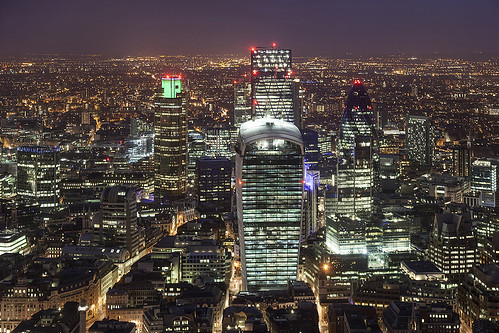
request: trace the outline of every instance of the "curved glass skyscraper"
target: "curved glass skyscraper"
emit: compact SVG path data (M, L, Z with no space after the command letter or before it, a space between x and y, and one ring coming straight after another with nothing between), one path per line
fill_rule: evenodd
M375 156L376 128L375 117L370 99L364 86L359 80L355 80L353 86L348 95L346 102L337 144L338 165L337 174L337 213L353 217L371 212L373 207L374 171L373 161Z
M301 133L295 125L281 120L266 118L247 121L241 125L238 141L236 163L236 180L237 210L243 281L243 290L267 290L285 287L289 280L295 280L297 276L299 245L302 214L304 178L303 155L304 151Z

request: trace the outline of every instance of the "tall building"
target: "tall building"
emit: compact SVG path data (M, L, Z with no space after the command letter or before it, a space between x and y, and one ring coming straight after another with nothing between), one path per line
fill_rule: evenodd
M320 175L319 166L319 161L320 155L318 143L318 132L308 129L302 129L301 131L304 144L304 157L305 175L303 221L302 226L302 237L306 237L319 229L318 216L319 194Z
M465 177L471 177L471 148L465 143L458 145L454 146L452 151L453 173L454 176Z
M199 158L205 156L206 150L205 136L202 132L195 129L189 129L188 134L188 177L190 185L194 185L195 176L196 170L196 163Z
M231 158L234 154L234 143L232 145L234 132L231 127L209 127L204 130L205 140L206 147L205 156L214 157L222 156L224 157Z
M285 286L288 280L295 280L297 276L299 243L303 201L304 173L303 158L304 150L300 130L292 124L281 120L266 118L260 118L245 123L241 125L236 152L236 186L237 210L243 282L243 290L267 290Z
M41 223L45 226L52 222L57 222L56 214L60 212L61 205L60 184L60 147L38 146L21 146L17 148L17 161L18 165L17 178L17 194L22 207L20 215L26 215L27 219L40 219ZM21 221L24 218L20 216ZM28 223L27 221L22 223Z
M376 134L376 125L370 99L364 86L359 80L355 80L353 86L348 95L345 106L337 144L338 165L337 170L337 213L352 216L367 214L373 211L373 198L375 182Z
M241 124L251 119L251 82L244 80L240 81L234 81L234 121L233 123L236 128L240 128Z
M155 200L163 201L164 199L173 201L185 198L187 190L187 171L188 155L187 144L188 132L186 111L182 89L181 77L167 77L162 78L161 86L158 91L155 98L155 115L154 128L155 132L154 145L155 187Z
M299 82L293 81L293 76L291 54L291 50L280 49L276 48L275 43L273 48L252 48L251 53L251 87L252 113L254 118L269 117L284 120L288 122L294 123L297 127L301 128L301 111L299 97Z
M409 115L406 120L406 149L407 159L418 163L422 166L432 166L434 161L435 139L433 122L427 117Z
M136 191L129 187L119 185L105 188L101 195L100 200L101 204L99 218L99 228L98 235L100 244L109 247L122 247L126 248L131 256L137 255L140 247L140 236L137 223Z
M47 208L53 208L58 206L60 198L60 151L59 147L38 146L20 146L17 150L18 172L17 187L19 197L24 200L38 203L42 209Z
M497 193L499 182L498 171L499 167L499 158L488 158L474 161L472 165L471 184L471 190L479 193L479 205L487 207L499 207L499 194Z
M443 214L436 214L432 233L430 235L428 254L429 259L434 263L436 267L444 273L448 279L456 281L470 270L474 266L478 263L478 259L477 242L472 232L472 225L471 218L469 213L457 214L445 213Z
M232 189L231 185L232 177L232 161L224 157L212 158L204 157L197 160L196 169L196 185L198 201L200 205L204 206L205 210L222 213L223 212L230 212L232 209Z

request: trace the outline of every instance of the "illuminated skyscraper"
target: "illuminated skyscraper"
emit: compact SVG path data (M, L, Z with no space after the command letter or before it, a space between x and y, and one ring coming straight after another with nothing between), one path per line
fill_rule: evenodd
M239 128L241 124L251 119L251 85L249 81L241 80L243 81L234 81L234 127Z
M428 117L416 116L411 115L407 117L406 124L406 148L407 158L412 161L419 163L422 166L432 166L434 161L435 139L433 125L432 121Z
M187 120L184 97L182 90L181 77L172 77L168 76L163 78L161 86L156 96L155 101L156 108L155 113L155 123L154 154L155 176L155 199L161 201L165 199L170 200L177 200L185 198L187 190L187 166L188 158L187 141L188 135Z
M59 147L38 146L20 146L17 150L18 173L17 190L18 194L22 200L38 203L42 209L49 208L54 208L59 205L60 195L60 151Z
M356 216L360 214L368 214L372 211L375 173L374 164L376 149L376 125L370 99L364 86L359 80L355 80L354 85L350 91L346 102L337 144L338 165L337 172L337 213L351 216Z
M269 117L284 120L288 122L294 123L297 127L301 128L301 111L299 97L299 82L293 80L292 74L291 50L277 49L274 44L274 48L252 48L251 55L251 80L252 112L254 118Z
M288 280L295 280L297 276L298 258L303 201L304 172L303 159L304 150L300 131L292 124L278 119L262 118L249 121L241 125L237 148L236 165L236 182L237 212L243 280L243 289L248 290L265 290L285 287Z

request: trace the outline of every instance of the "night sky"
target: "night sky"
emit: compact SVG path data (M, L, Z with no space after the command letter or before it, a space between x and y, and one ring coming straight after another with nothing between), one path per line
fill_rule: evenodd
M309 56L344 55L350 52L356 55L373 55L395 53L421 54L434 52L459 54L479 53L499 53L499 0L308 0L219 0L123 0L119 1L103 0L35 0L31 1L13 0L0 0L0 55L19 55L45 53L97 53L105 55L154 55L247 53L250 46L269 46L274 40L280 46L292 49L295 55Z

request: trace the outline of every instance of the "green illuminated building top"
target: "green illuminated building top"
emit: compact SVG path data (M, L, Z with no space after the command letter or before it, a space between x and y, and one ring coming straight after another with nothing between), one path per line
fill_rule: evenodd
M182 92L182 88L181 79L180 77L172 77L168 76L162 78L162 88L163 92L162 97L167 98L177 98L177 94Z

